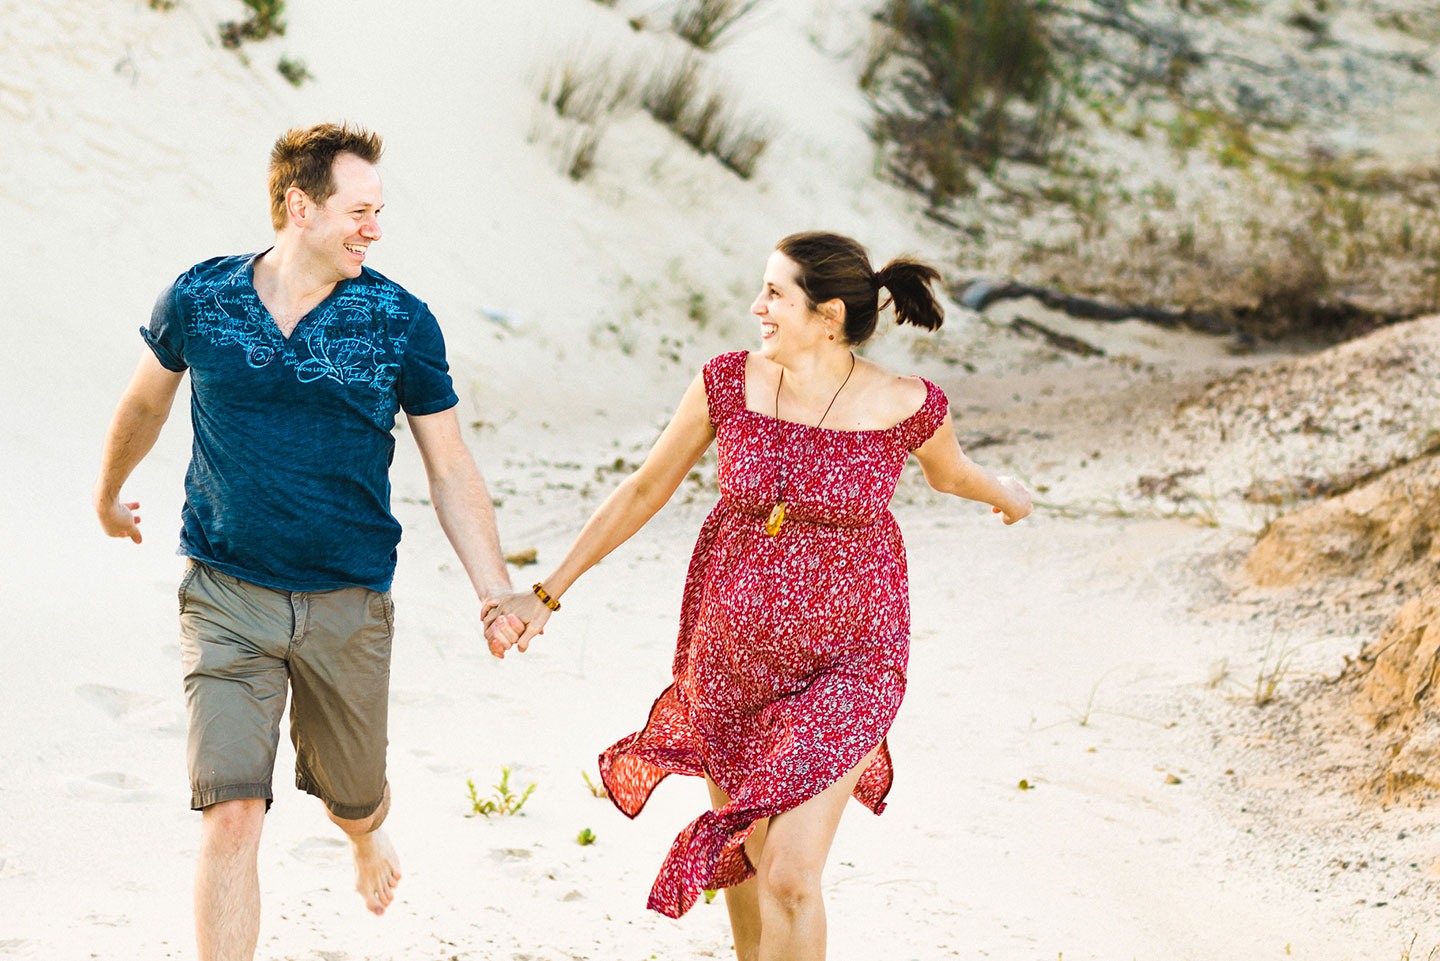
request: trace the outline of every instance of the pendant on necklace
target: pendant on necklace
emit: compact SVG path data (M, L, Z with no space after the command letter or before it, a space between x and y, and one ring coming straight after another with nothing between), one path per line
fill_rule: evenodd
M767 535L774 537L778 535L785 518L786 510L786 505L784 501L776 502L765 523L764 528Z

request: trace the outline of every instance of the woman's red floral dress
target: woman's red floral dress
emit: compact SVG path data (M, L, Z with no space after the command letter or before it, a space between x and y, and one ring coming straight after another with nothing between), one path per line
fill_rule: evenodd
M626 816L636 817L654 788L667 774L710 775L732 801L695 819L677 836L651 892L648 907L673 918L686 912L702 890L736 885L754 873L742 846L755 821L796 807L837 782L879 743L881 749L859 780L853 795L878 815L892 781L891 759L883 740L904 696L909 630L908 583L903 541L888 505L908 454L927 440L949 414L944 392L927 381L927 397L918 411L889 430L839 431L782 421L744 408L745 351L715 356L703 369L710 419L717 433L721 499L702 527L685 586L672 685L656 699L645 726L600 754L600 771L610 797ZM787 515L777 537L763 528L778 496L783 469Z

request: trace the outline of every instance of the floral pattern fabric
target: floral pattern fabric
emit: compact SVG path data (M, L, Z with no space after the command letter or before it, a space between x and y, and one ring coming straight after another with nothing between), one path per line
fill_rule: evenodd
M638 815L656 785L669 774L708 775L729 795L730 803L695 819L676 837L648 899L650 908L673 918L685 913L703 890L739 884L755 872L742 847L756 821L792 809L836 783L879 744L879 751L860 778L853 796L879 815L894 776L885 738L904 695L909 633L908 583L903 540L888 505L908 454L930 437L949 414L945 394L930 382L921 409L887 430L839 431L786 422L746 409L744 399L745 351L714 357L703 369L710 418L718 437L720 501L701 528L684 590L673 682L655 701L644 728L609 747L600 756L601 775L613 803L630 818ZM788 511L777 537L765 533L765 522L783 487Z

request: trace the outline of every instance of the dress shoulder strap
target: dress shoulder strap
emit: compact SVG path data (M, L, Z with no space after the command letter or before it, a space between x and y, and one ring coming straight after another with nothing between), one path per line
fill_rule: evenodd
M725 419L744 408L744 396L746 351L735 351L717 355L704 365L703 375L711 424L717 428Z
M927 388L926 398L918 410L895 426L894 430L900 443L909 451L913 451L926 442L949 416L949 406L947 397L941 389L933 383L921 377Z

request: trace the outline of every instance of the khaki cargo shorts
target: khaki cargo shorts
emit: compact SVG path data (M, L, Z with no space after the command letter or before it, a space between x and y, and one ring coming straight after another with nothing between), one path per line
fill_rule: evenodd
M192 560L179 588L181 642L188 721L187 755L194 810L232 799L274 799L271 783L288 684L292 693L290 731L296 754L296 787L320 798L335 816L358 821L376 811L384 796L389 672L394 610L389 594L358 587L327 591L293 592L257 586Z

